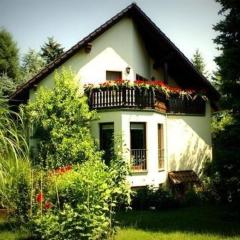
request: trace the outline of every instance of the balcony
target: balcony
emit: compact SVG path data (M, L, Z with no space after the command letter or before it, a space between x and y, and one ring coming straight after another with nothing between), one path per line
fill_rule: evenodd
M176 94L171 94L168 98L162 91L157 91L152 88L146 88L130 87L120 86L117 88L113 88L93 89L88 93L90 109L102 109L126 108L131 109L155 109L155 110L163 113L182 114L188 114L205 115L205 101L199 96L194 98L186 97L182 97Z

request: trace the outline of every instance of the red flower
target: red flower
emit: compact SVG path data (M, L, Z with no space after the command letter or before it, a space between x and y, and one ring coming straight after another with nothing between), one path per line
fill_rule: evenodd
M65 165L67 166L60 167L54 170L56 171L53 171L57 174L63 174L64 173L72 170L72 166L70 165Z
M45 204L45 209L49 209L53 207L53 205L50 201L46 201Z
M39 204L40 203L44 201L44 197L43 193L39 193L38 195L37 193L36 200Z

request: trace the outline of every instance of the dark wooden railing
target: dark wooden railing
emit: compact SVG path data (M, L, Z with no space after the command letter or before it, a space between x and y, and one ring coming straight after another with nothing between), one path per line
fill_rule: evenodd
M198 97L194 100L193 99L181 98L177 96L172 96L166 99L165 95L158 92L156 92L152 89L142 89L136 88L118 87L120 88L112 89L108 88L104 89L93 89L89 94L89 104L92 109L118 108L146 108L155 109L161 112L174 113L197 114L205 115L205 104L204 100Z
M134 171L143 171L147 169L146 151L146 150L147 149L131 149L131 169Z
M155 97L154 95L154 91L144 90L139 89L122 87L123 88L113 89L105 89L101 90L97 89L93 90L90 95L90 107L94 109L104 108L109 107L113 108L114 107L135 107L144 108L148 107L152 108L154 105L155 100L154 102Z

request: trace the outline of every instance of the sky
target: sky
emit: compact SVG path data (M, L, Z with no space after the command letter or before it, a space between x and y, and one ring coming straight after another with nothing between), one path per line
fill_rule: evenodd
M47 37L52 36L67 49L71 47L102 24L127 6L133 2L130 0L0 0L0 27L4 27L12 34L14 39L17 43L20 50L21 56L30 48L40 51L40 46L46 41ZM221 6L213 0L134 0L138 5L151 19L190 60L197 48L199 49L206 63L206 67L209 72L216 70L216 66L213 60L219 54L213 41L217 34L212 28L222 17L217 14Z

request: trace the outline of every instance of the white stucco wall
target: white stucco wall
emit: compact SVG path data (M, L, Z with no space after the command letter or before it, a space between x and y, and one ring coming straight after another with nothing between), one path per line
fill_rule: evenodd
M167 117L167 132L168 154L168 170L190 170L192 169L198 173L201 171L203 163L207 160L212 158L212 150L211 135L210 124L211 112L210 105L211 104L207 103L206 112L206 116L196 116L182 115L184 116L171 115Z

